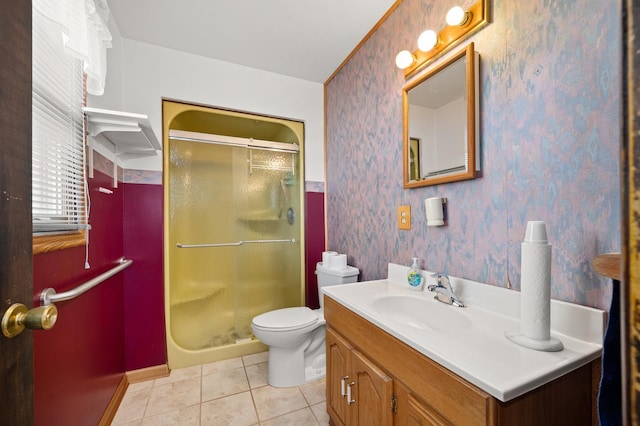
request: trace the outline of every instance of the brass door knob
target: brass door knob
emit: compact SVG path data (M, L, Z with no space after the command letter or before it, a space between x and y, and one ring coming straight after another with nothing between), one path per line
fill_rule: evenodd
M55 325L57 318L57 308L52 304L29 309L24 304L16 303L9 307L2 317L1 327L3 335L9 338L17 336L26 328L32 329L47 330L51 329Z

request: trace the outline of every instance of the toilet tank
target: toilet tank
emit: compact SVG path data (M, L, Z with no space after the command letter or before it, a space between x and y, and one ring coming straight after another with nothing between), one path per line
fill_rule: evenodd
M359 273L359 269L348 265L344 268L340 269L334 269L324 266L322 262L318 262L316 266L316 270L320 308L323 308L323 294L322 289L323 287L349 283L353 283L357 282L357 278Z

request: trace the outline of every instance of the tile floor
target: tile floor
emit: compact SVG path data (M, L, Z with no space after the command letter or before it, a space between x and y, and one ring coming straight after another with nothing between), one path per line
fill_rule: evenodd
M264 352L203 365L173 370L168 377L129 385L112 425L151 425L155 426L170 425L231 425L235 426L250 425L270 426L279 425L326 425L329 421L325 403L325 380L293 388L274 388L267 384L267 366L268 352Z

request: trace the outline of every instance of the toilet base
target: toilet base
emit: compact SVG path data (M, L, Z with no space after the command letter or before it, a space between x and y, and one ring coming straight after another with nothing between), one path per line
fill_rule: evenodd
M269 347L268 381L269 385L276 387L291 387L298 386L320 380L326 376L326 352L324 342L324 329L317 331L318 335L322 336L321 341L317 341L315 347L305 353L305 347L309 349L311 345L301 347L293 351L289 348L285 348Z
M291 354L290 352L280 350L277 348L269 347L268 384L274 387L292 387L299 386L319 380L326 376L326 358L325 354L321 354L315 357L310 366L304 367L304 357L286 356ZM287 354L281 352L288 352Z
M322 354L317 356L311 364L311 365L305 368L305 383L310 383L321 379L326 376L326 354Z

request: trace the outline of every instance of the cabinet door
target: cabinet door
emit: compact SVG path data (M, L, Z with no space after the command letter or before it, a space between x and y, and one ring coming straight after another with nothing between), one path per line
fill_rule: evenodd
M352 371L355 378L355 383L351 389L352 402L350 406L350 424L357 425L376 425L383 426L392 425L393 421L392 403L393 389L393 380L373 364L365 357L357 351L351 351Z
M417 401L411 396L409 396L407 404L407 426L439 426L450 425L443 418Z
M351 346L341 337L328 327L326 333L326 354L327 372L326 379L327 409L334 424L342 426L348 424L347 415L347 403L346 398L342 394L342 388L353 380L349 375L351 366L350 359Z

